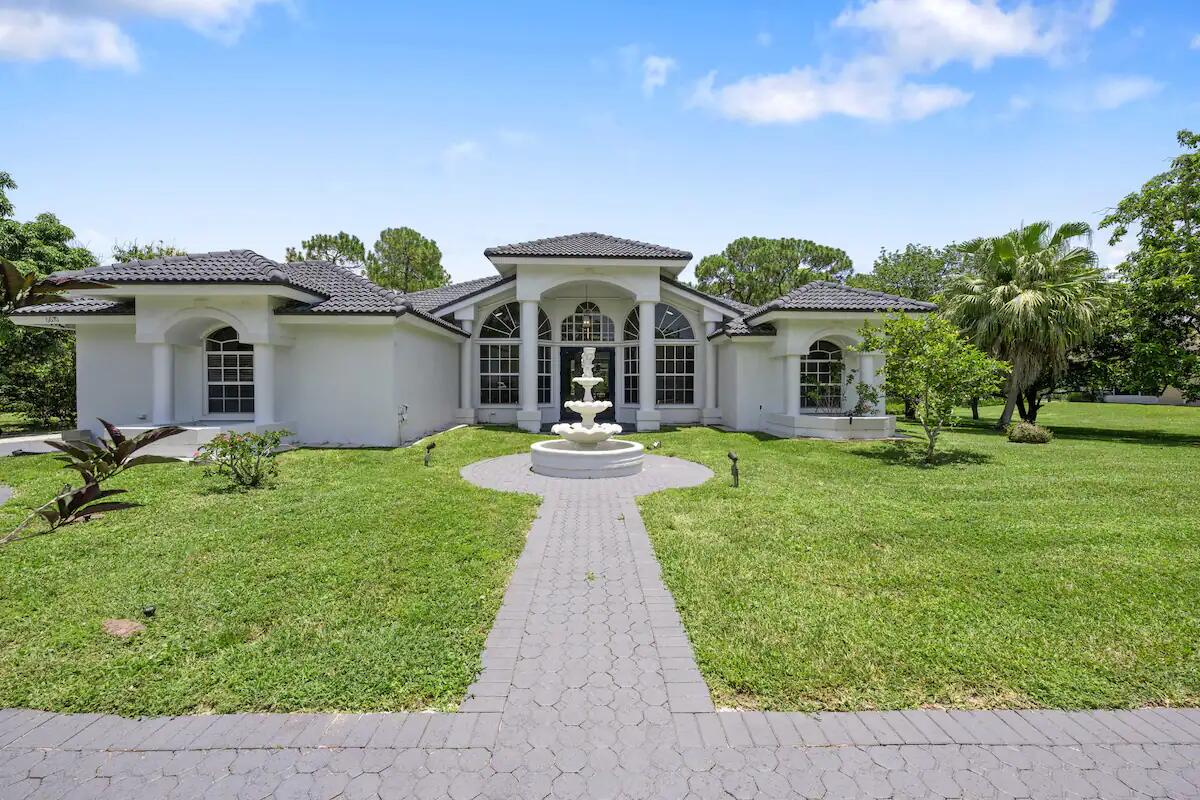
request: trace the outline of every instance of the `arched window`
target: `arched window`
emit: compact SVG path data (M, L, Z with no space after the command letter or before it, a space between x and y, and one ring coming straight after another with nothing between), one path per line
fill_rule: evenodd
M695 345L672 343L682 341L695 341L694 331L684 315L675 307L665 303L657 303L655 307L655 341L673 342L655 345L656 360L655 405L690 405L694 403ZM625 382L624 400L628 404L639 403L640 353L637 344L627 344L623 351ZM627 342L637 340L640 333L640 310L636 307L627 315L623 328L623 337Z
M519 403L520 348L518 344L481 344L479 348L480 382L480 403L487 405L509 405ZM503 339L516 341L520 339L520 303L511 302L497 308L484 320L479 331L479 339ZM552 351L550 346L538 345L538 370L537 383L538 403L551 403L551 373ZM549 342L552 338L552 330L548 315L539 307L537 340Z
M615 341L615 327L612 319L601 313L599 307L594 303L586 301L577 306L574 313L564 318L561 328L562 340L574 342L581 341L587 342L594 341Z
M800 359L801 379L801 408L819 410L840 411L843 401L842 377L843 373L843 353L839 346L826 340L818 340L812 344L807 355Z
M665 303L658 303L655 307L655 340L694 340L695 336L692 328L686 317L675 307ZM640 317L639 310L636 306L629 313L626 318L623 329L624 340L637 340L640 332Z
M210 333L205 339L207 414L254 414L254 360L253 345L240 342L236 331L231 327L224 327Z
M486 318L481 326L479 334L479 338L508 339L520 339L520 305L516 302L511 302L497 308ZM549 341L551 337L551 325L548 317L540 307L538 313L538 340Z

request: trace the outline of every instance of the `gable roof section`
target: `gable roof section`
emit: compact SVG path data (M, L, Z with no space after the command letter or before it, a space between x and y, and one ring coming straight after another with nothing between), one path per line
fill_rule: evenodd
M756 318L772 311L894 312L899 311L924 312L936 310L935 304L877 291L850 287L826 281L814 281L796 288L784 295L760 306L746 315L747 321L751 322Z
M516 281L516 275L504 277L496 275L466 281L441 287L409 293L405 298L418 310L433 312L487 291L497 286Z
M689 252L649 243L592 232L585 232L485 248L484 255L488 257L499 256L532 257L634 259L657 259L690 260L693 255Z

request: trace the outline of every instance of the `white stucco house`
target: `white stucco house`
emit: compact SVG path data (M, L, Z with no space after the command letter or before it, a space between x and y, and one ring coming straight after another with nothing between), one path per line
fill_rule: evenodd
M299 443L390 446L461 423L515 424L530 432L571 416L564 408L584 345L597 347L596 372L607 380L593 393L613 402L612 419L643 432L668 424L709 424L788 437L877 438L893 435L895 420L884 413L883 400L851 417L857 398L845 375L876 385L883 356L852 351L860 327L896 310L919 314L933 309L929 303L823 282L811 283L756 308L694 290L676 279L693 256L686 251L594 233L584 233L488 248L484 253L495 275L407 295L387 290L346 269L323 262L278 263L246 249L106 265L84 272L107 287L74 294L69 302L25 308L12 316L18 324L70 328L77 333L79 421L82 429L101 417L129 429L173 422L186 428L179 446L198 445L222 430L290 429Z

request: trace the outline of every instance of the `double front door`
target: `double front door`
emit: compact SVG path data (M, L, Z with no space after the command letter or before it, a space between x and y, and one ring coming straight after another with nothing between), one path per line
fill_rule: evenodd
M600 421L610 422L615 420L615 406L616 400L613 382L615 376L613 366L615 358L615 348L608 347L604 348L597 347L593 364L593 375L604 380L592 389L593 400L607 400L615 404L595 418ZM561 397L562 401L583 399L583 388L572 382L572 378L582 376L582 347L561 347L560 352L560 367ZM560 406L561 420L567 422L580 421L581 417L564 406Z

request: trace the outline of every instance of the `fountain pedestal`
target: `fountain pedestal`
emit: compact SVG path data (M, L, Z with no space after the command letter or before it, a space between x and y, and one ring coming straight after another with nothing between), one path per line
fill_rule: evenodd
M611 401L597 401L592 398L592 388L603 380L592 375L592 367L595 355L595 347L588 347L583 350L582 365L584 374L571 380L584 388L584 399L580 401L568 400L563 406L580 415L581 422L556 424L551 431L563 438L536 442L531 447L531 468L536 473L553 477L586 478L620 477L640 473L643 464L644 448L640 443L613 439L622 429L620 425L595 422L595 417L612 406Z

